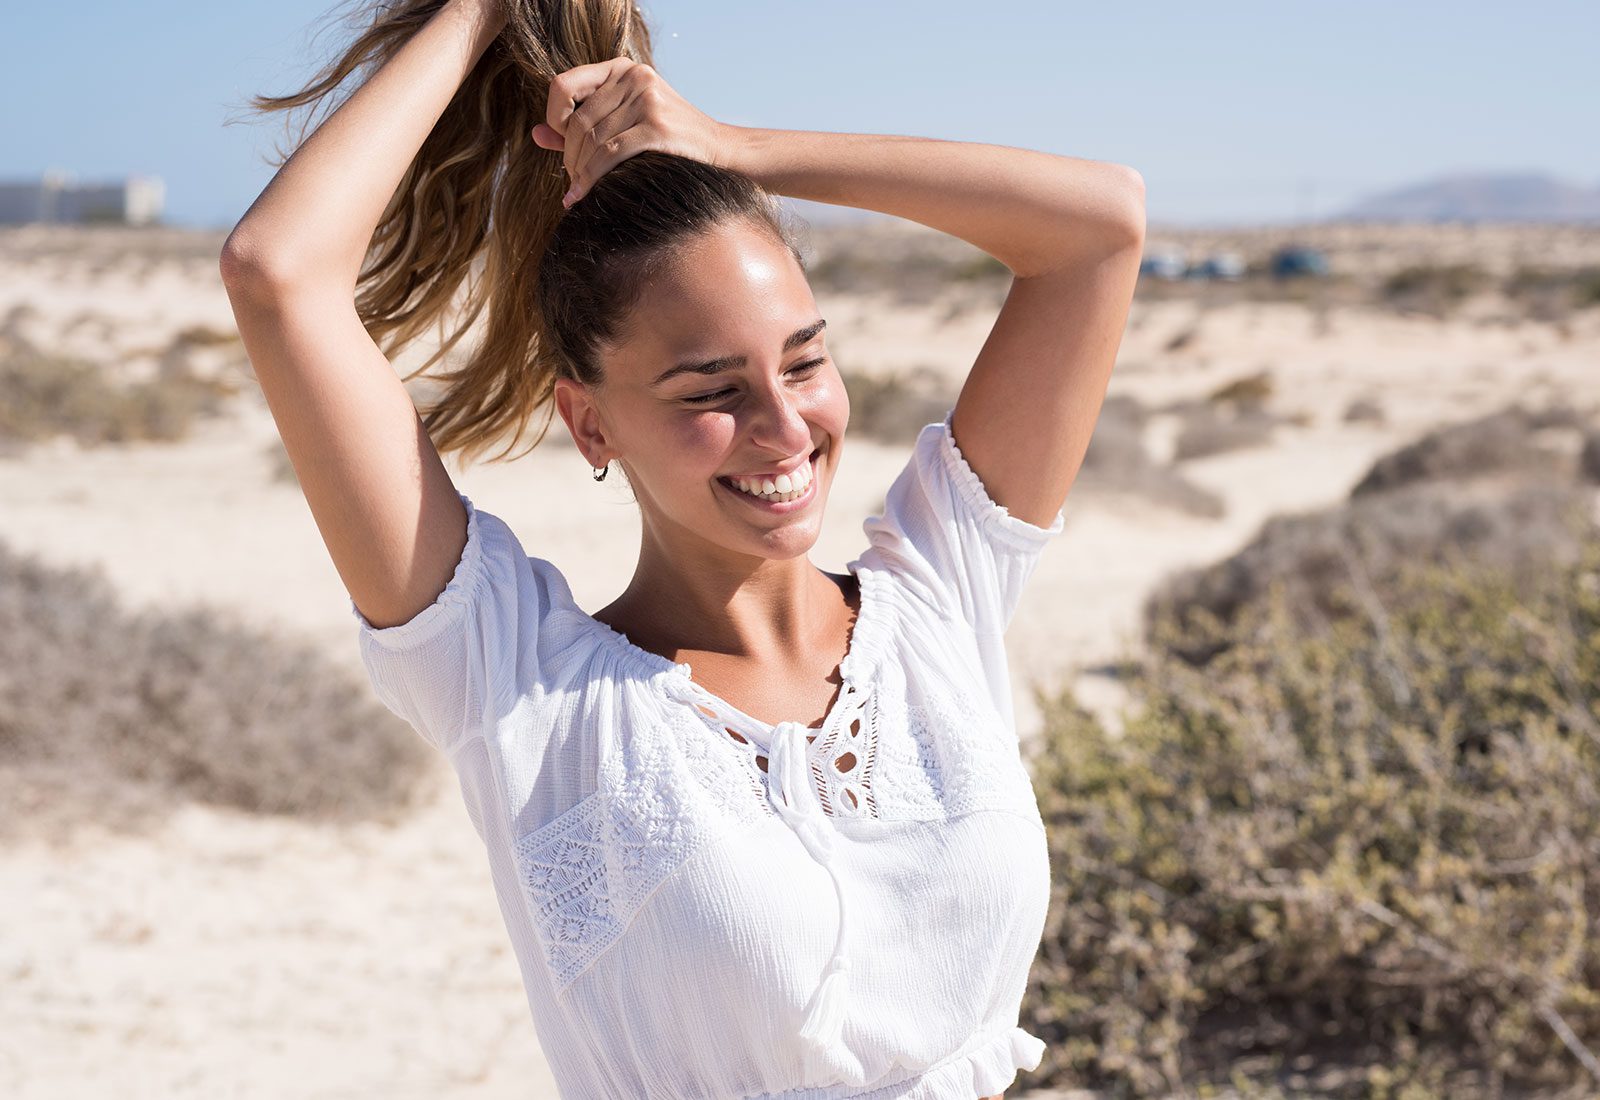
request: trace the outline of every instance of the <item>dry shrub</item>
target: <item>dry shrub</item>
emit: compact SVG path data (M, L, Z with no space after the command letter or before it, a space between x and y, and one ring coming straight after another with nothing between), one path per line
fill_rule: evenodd
M1229 559L1208 567L1179 571L1162 582L1150 595L1143 610L1144 630L1152 634L1164 623L1180 628L1169 644L1184 658L1202 665L1232 641L1239 617L1276 585L1283 587L1296 624L1309 629L1342 613L1338 584L1352 552L1382 591L1411 561L1479 562L1515 575L1536 574L1553 563L1570 564L1579 552L1571 521L1587 507L1590 494L1579 486L1528 484L1486 486L1470 491L1424 484L1353 500L1343 506L1305 514L1271 516L1250 543Z
M1581 310L1600 305L1600 268L1590 265L1573 269L1564 269L1541 266L1525 266L1517 269L1503 284L1504 293L1514 303L1521 307L1524 318L1540 321L1564 321L1573 310Z
M1343 1096L1592 1095L1600 1080L1600 950L1600 725L1600 529L1594 525L1593 490L1575 476L1555 481L1509 448L1500 478L1460 477L1455 463L1317 514L1276 517L1232 559L1172 577L1146 603L1144 652L1123 660L1131 702L1114 737L1067 692L1036 698L1046 722L1032 768L1050 836L1055 897L1023 1011L1051 1048L1029 1083L1072 1084L1143 1096L1272 1076L1271 1087ZM1563 413L1529 417L1535 424L1574 423Z
M1600 428L1586 433L1579 454L1578 460L1580 476L1590 482L1600 483Z
M223 379L202 379L180 364L169 363L156 379L129 385L115 384L101 366L84 360L49 355L24 342L12 342L7 346L0 342L0 444L16 446L67 434L85 446L144 441L174 441L186 438L196 418L218 414L238 388Z
M925 369L914 371L897 370L870 374L840 371L850 405L849 433L854 436L892 445L901 445L914 442L922 428L931 422L942 421L956 400L940 382L935 372Z
M1543 475L1566 478L1572 469L1571 458L1535 434L1551 427L1579 428L1583 415L1567 407L1536 412L1514 405L1466 422L1445 426L1378 460L1352 490L1352 497L1386 491L1406 484L1444 478L1466 479L1500 474Z
M1352 542L1313 592L1322 615L1305 616L1286 577L1238 605L1228 622L1189 633L1197 610L1178 604L1150 625L1148 653L1133 662L1123 734L1113 737L1070 694L1038 699L1046 724L1032 770L1049 835L1056 893L1024 1006L1024 1020L1051 1045L1030 1083L1074 1084L1140 1097L1266 1074L1279 1086L1337 1096L1500 1096L1512 1089L1591 1096L1600 1083L1585 1066L1600 1047L1600 926L1600 531L1571 512L1573 554L1515 573L1470 556L1411 556L1384 572Z
M1391 306L1443 316L1447 314L1469 296L1492 287L1495 281L1482 267L1472 263L1410 265L1391 274L1381 284L1378 292L1381 301Z
M1106 396L1073 490L1137 497L1184 513L1207 518L1219 518L1225 510L1222 498L1188 480L1177 469L1154 462L1144 444L1142 435L1150 414L1135 397L1123 393Z
M1373 397L1360 397L1353 399L1347 406L1342 418L1346 423L1369 422L1381 424L1387 422L1387 416L1381 403Z
M1175 402L1164 410L1180 416L1181 424L1174 448L1173 461L1179 462L1237 450L1272 445L1273 430L1278 424L1289 423L1304 426L1307 421L1304 414L1282 415L1268 410L1267 403L1276 390L1270 371L1262 371L1223 384L1201 399Z
M1270 371L1262 371L1226 383L1212 391L1207 398L1210 403L1244 407L1264 405L1275 393L1275 385Z
M1600 306L1600 268L1591 267L1578 272L1574 280L1573 299L1576 308L1585 309Z
M1180 331L1168 340L1164 347L1165 351L1172 352L1183 350L1191 346L1199 336L1199 325L1192 325Z
M99 570L57 569L0 544L0 777L0 836L60 839L87 821L125 833L156 825L184 801L326 822L399 821L425 793L433 755L407 726L374 701L366 684L329 669L327 659L307 645L287 642L240 624L231 613L200 607L171 612L125 612Z
M1208 403L1190 405L1184 413L1182 426L1175 442L1173 460L1180 462L1238 450L1272 445L1274 427L1284 419L1256 406L1245 406L1235 411L1226 411Z
M241 338L237 331L232 329L224 330L202 325L192 325L180 330L174 338L174 344L181 347L205 347L228 346L240 343Z

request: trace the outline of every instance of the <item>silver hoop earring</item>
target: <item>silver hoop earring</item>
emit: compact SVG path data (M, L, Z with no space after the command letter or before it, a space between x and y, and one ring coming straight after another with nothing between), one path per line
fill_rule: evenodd
M600 482L604 480L609 470L609 461L605 466L597 468L593 468L594 472L593 477L596 482Z

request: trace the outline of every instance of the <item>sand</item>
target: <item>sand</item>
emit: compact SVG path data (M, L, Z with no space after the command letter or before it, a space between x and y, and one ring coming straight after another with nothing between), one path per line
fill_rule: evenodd
M442 758L435 799L400 828L328 829L185 805L153 840L84 831L64 850L22 845L0 851L5 933L0 939L0 1092L9 1097L554 1097L480 848ZM1028 687L1070 685L1114 726L1120 692L1098 668L1135 644L1140 601L1169 570L1211 562L1241 546L1269 515L1335 505L1377 456L1437 424L1490 412L1513 400L1600 402L1600 308L1562 323L1511 321L1489 302L1446 321L1345 307L1322 314L1301 304L1136 300L1111 390L1160 407L1265 368L1278 384L1271 408L1308 419L1276 428L1271 444L1185 463L1187 476L1226 499L1222 519L1195 518L1129 496L1073 490L1064 533L1046 552L1009 637L1020 732L1033 739L1039 723ZM329 662L362 676L347 596L296 486L270 481L266 449L277 436L263 401L248 389L225 419L204 422L189 441L86 450L55 442L0 461L0 539L54 563L99 566L130 606L212 604L322 648ZM171 334L191 324L232 329L210 239L152 249L167 259L142 258L114 235L65 250L50 234L13 231L0 239L0 307L38 343L93 355L132 377L151 374ZM528 550L563 568L582 607L600 608L625 587L639 545L636 512L620 484L595 485L577 451L555 439L516 464L451 470L460 489L510 523ZM818 293L846 369L932 368L958 386L994 319L989 304L952 316L948 299L917 305ZM812 561L837 572L865 546L861 524L907 459L910 449L851 439ZM1559 251L1507 228L1495 234L1405 232L1393 238L1405 255L1479 251L1493 261ZM1356 397L1376 397L1388 421L1345 423L1343 411ZM1393 267L1393 257L1360 239L1346 242L1349 262ZM1158 457L1172 446L1173 416L1153 417L1146 443ZM1195 329L1181 351L1166 350L1174 335Z

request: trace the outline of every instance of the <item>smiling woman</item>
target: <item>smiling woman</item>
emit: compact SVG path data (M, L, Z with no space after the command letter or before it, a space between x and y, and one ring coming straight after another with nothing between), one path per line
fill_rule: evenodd
M1094 426L1136 278L1143 228L1142 183L1131 169L993 145L730 127L693 109L654 70L641 9L619 0L373 0L370 27L303 92L258 102L268 110L318 103L357 68L372 74L292 155L232 234L220 260L237 322L313 514L349 592L362 656L377 695L451 762L480 834L542 1045L563 1095L758 1100L894 1095L909 1100L967 1100L999 1094L1046 1049L1017 1019L1051 891L1043 826L1018 746L1003 637L1044 548L1064 530L1063 502ZM1011 268L1014 285L954 409L924 428L844 575L809 561L843 456L850 405L778 193L884 211L960 235ZM536 445L557 413L591 467L625 471L642 517L638 566L617 600L591 615L576 604L564 573L452 484L440 451L477 455L544 414ZM421 420L386 358L465 302L441 356L481 319L483 334Z
M843 382L823 346L824 322L795 253L768 223L737 216L703 229L678 245L632 302L626 336L597 346L597 382L557 378L554 402L581 450L598 466L616 457L648 518L639 568L628 591L596 617L628 632L668 640L683 626L684 608L671 609L650 594L668 590L706 595L707 640L732 650L751 647L748 627L739 638L741 601L735 590L708 578L760 575L809 601L809 592L826 593L833 583L804 559L821 533L823 505L842 454L850 407ZM785 500L802 465L813 471L805 497ZM788 653L805 646L806 637L771 638ZM738 488L738 478L757 480L766 501ZM608 177L587 201L599 204L616 181Z

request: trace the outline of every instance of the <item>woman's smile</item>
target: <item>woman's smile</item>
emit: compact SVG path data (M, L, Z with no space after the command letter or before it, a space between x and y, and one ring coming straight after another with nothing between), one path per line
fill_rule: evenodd
M794 483L798 475L806 480L798 496L788 500L776 500L758 496L739 487L735 478L719 477L715 480L729 493L751 506L770 514L781 515L797 511L808 506L818 494L818 468L822 452L820 448L813 452L804 467L797 469L796 473L786 475L790 484L789 492L795 492ZM774 491L782 492L782 486L773 479L764 479L774 484ZM752 479L741 479L754 487Z

